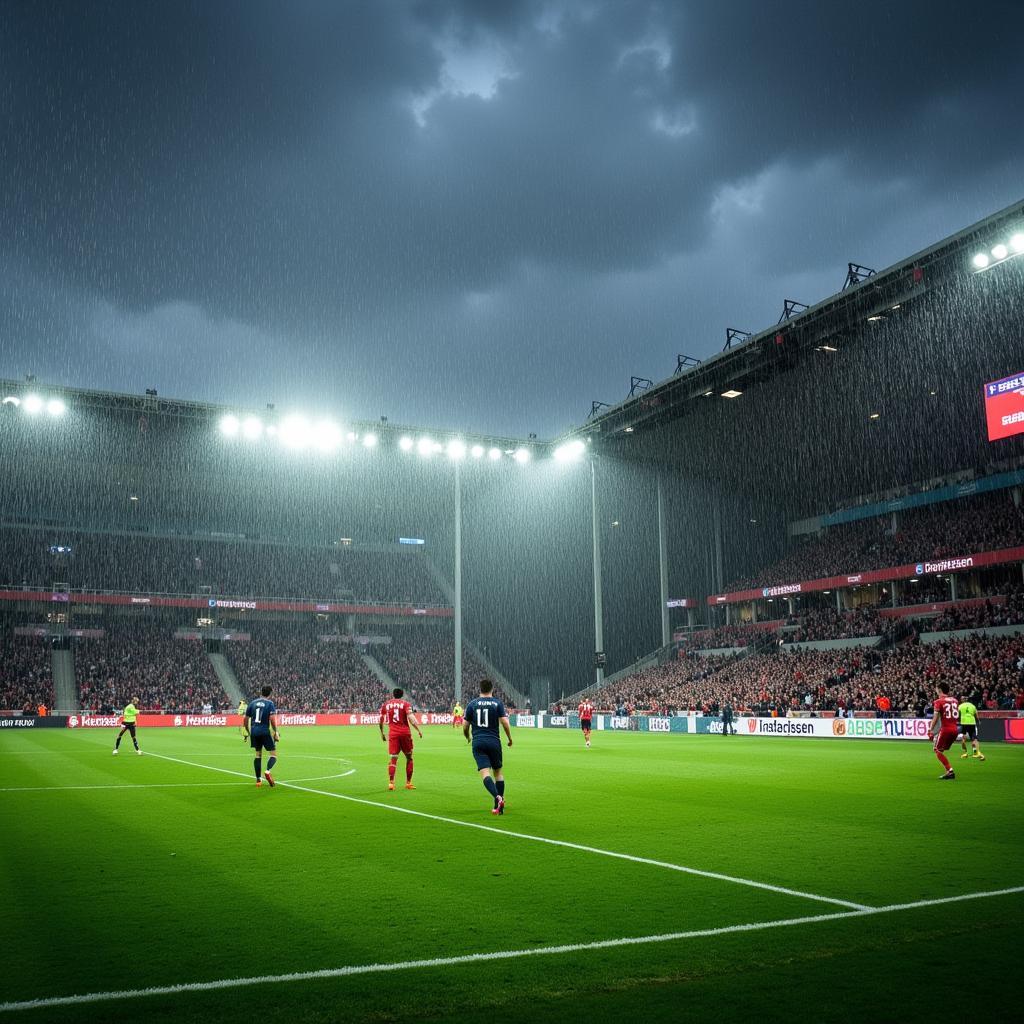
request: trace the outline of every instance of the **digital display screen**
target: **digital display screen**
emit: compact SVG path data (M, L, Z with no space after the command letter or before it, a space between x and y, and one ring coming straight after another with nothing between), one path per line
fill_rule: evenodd
M984 396L988 436L989 441L993 441L1024 433L1024 371L986 384L984 388Z

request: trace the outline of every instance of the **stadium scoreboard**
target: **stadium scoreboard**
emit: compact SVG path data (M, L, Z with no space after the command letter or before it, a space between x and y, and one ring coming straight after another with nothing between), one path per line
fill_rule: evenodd
M989 442L1024 433L1024 371L986 384L983 391Z

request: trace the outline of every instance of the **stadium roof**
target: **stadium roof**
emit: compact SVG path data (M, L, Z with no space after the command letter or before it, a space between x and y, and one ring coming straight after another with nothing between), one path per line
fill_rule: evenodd
M733 389L741 392L752 384L765 382L798 365L802 356L874 316L883 315L894 306L909 307L945 281L972 274L971 257L1013 231L1024 231L1024 198L994 214L878 273L852 263L845 288L809 308L787 298L779 323L754 334L728 329L726 347L719 353L700 362L680 354L675 374L657 384L634 377L631 395L619 403L601 408L598 402L588 421L573 433L599 434L605 439L684 415L692 404Z

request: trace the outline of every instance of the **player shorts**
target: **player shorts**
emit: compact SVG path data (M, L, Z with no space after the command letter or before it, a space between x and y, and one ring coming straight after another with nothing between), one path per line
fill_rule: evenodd
M266 750L273 753L276 749L276 745L270 733L252 733L250 737L251 743L251 747L256 751Z
M963 736L972 740L977 740L977 724L962 724L960 727L960 732Z
M587 731L592 731L592 719L580 719L580 729Z
M403 735L397 735L389 731L388 742L388 750L390 756L397 756L400 752L405 754L407 757L412 755L413 749L413 740L411 734Z
M133 739L136 737L136 722L124 722L122 726L123 730L128 730Z
M462 715L454 716L453 725L457 726L463 724L464 719Z
M950 749L956 740L957 732L942 730L935 736L934 745L934 751L942 752Z
M473 740L472 751L478 770L487 768L502 769L502 751L500 741L496 739L487 739L485 740Z

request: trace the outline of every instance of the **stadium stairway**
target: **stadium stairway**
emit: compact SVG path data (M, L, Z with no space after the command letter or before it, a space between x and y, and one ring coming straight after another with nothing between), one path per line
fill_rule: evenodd
M243 694L242 689L234 672L223 653L213 652L207 652L210 661L216 675L222 687L234 706L243 700L249 700Z
M366 666L388 691L392 690L396 685L394 680L380 663L369 654L362 654L361 659Z
M55 708L62 712L75 713L80 711L80 707L74 669L74 659L71 649L52 649L51 654L51 669L54 688Z
M464 636L463 641L466 648L481 662L493 681L514 701L517 707L526 707L526 695L510 683L504 675L483 653L477 645ZM455 600L454 589L452 584L430 558L424 555L425 563L430 575L450 603L454 606Z
M524 708L526 704L526 695L512 684L503 673L499 670L473 641L464 637L464 644L467 650L471 652L484 667L493 681L512 699L515 707ZM466 679L463 683L465 692Z

